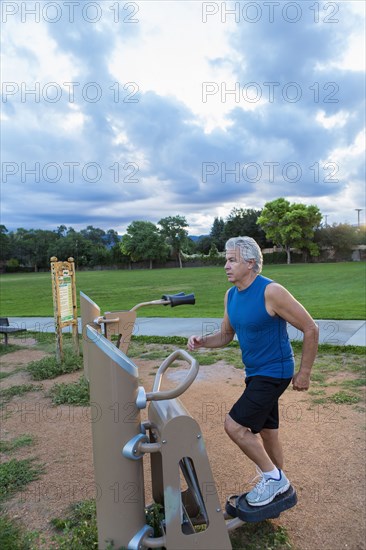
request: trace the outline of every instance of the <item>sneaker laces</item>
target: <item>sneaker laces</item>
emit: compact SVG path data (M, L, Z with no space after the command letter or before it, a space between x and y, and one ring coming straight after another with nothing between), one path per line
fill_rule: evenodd
M257 466L256 467L256 476L250 481L253 485L253 490L255 489L260 492L262 492L264 487L264 484L266 480L264 475L261 469Z

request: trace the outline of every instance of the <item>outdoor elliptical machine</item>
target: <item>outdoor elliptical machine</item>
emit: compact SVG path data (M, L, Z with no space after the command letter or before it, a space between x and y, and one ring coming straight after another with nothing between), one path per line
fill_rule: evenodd
M150 305L165 305L175 306L195 303L194 294L163 295L161 299L138 304L129 311L108 312L101 316L100 308L81 291L80 298L83 340L84 375L90 384L90 398L95 476L98 535L98 548L104 550L112 540L115 547L136 550L163 548L170 550L194 550L231 550L229 532L247 522L255 522L278 517L281 512L295 505L297 501L296 493L292 486L266 506L252 507L246 502L245 494L228 497L225 512L221 507L200 427L178 399L195 380L199 369L198 361L185 350L177 349L165 359L157 371L151 393L139 385L138 368L126 355L135 324L137 308ZM153 502L162 506L164 518L160 523L158 536L154 535L153 529L146 521L146 514L143 457L146 453L150 455ZM186 361L190 366L184 379L173 390L160 390L163 375L176 359ZM148 420L142 421L140 412L148 406ZM113 335L117 344L110 342Z

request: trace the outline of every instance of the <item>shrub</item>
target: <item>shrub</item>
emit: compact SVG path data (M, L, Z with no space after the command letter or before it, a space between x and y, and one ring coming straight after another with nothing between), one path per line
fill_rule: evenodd
M72 352L68 350L65 350L63 362L57 362L56 357L54 356L45 357L38 361L32 361L28 366L28 370L34 380L52 379L63 374L74 372L81 369L82 365L82 357L76 355Z
M49 394L52 398L53 403L57 405L64 404L76 405L77 406L88 405L90 401L89 387L88 383L83 376L77 382L68 384L64 383L56 384L52 387Z

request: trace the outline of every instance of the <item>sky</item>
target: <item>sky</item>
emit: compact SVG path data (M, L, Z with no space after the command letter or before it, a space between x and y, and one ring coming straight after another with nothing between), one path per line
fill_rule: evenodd
M282 196L291 201L317 205L323 214L323 223L365 223L365 4L362 0L329 2L291 1L202 2L194 0L150 1L11 1L3 0L1 7L2 54L1 145L1 222L9 229L55 229L62 224L79 230L91 225L123 234L134 219L156 222L166 216L185 215L191 235L208 234L215 217L226 218L234 207L260 209L268 202Z

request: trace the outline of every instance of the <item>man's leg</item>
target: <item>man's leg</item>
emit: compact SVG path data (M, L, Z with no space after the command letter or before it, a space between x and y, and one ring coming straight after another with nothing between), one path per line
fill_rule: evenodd
M278 466L273 463L264 446L264 441L259 434L253 434L251 430L238 424L227 414L225 421L225 430L229 436L250 459L259 467L262 472L262 478L253 489L246 494L246 499L249 505L254 506L262 506L268 504L273 501L276 496L287 491L290 485L289 481L283 472L277 470ZM274 435L269 435L266 441L270 451L275 453L276 460L282 460L279 454L279 445L278 436L276 443ZM278 478L273 476L272 470L276 470L279 476Z
M275 466L267 452L264 446L264 442L258 434L253 434L249 428L244 427L236 422L227 414L225 421L225 431L229 436L239 447L244 453L250 459L264 472L267 472L273 470Z
M268 377L258 377L248 378L246 388L240 398L233 406L225 420L225 429L229 436L239 447L262 471L261 479L253 489L246 494L246 500L252 506L262 506L271 502L276 496L285 492L289 488L290 482L282 471L283 457L282 449L278 437L278 399L289 384L290 379L283 380L275 380Z
M283 457L283 452L281 443L279 439L279 429L271 429L263 428L260 433L263 443L265 450L275 466L279 469L283 469L284 458Z

